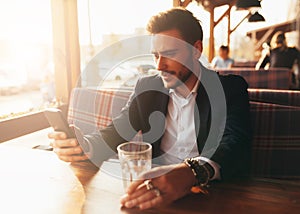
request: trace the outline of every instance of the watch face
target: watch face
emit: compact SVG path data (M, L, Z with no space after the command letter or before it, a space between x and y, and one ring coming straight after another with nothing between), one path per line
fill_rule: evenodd
M199 181L201 184L206 183L207 183L208 179L208 174L206 170L203 165L200 165L199 168L200 169L199 173L200 171L199 175L200 173L199 177Z
M195 169L197 176L196 176L200 186L205 185L208 183L209 179L209 174L208 170L204 165L208 163L202 164L200 164L199 161L195 160L193 160L193 164L192 164L195 168Z

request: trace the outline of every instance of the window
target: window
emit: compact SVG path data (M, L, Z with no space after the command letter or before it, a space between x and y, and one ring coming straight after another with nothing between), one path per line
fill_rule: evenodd
M0 3L0 91L0 121L25 112L34 111L49 105L55 101L54 74L52 43L52 30L51 7L50 0L28 0L24 1L16 0L1 0Z
M118 50L121 48L117 46L124 45L123 41L138 36L146 35L145 27L150 17L159 12L171 8L173 4L173 0L160 1L162 0L128 0L124 1L114 0L109 1L99 0L86 0L88 1L78 0L79 33L81 64L81 84L83 87L128 88L132 88L139 77L149 74L153 74L154 62L151 55L146 55L132 56L129 58L120 58ZM105 51L110 50L108 54L100 55ZM134 47L129 47L128 51Z

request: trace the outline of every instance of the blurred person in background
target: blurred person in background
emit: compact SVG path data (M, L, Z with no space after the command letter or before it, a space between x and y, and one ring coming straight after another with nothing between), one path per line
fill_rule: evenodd
M211 63L212 68L231 68L234 62L234 60L233 59L229 57L229 47L227 46L222 45L219 49L219 56L214 57Z
M256 66L256 69L264 68L265 69L272 68L281 67L292 69L296 62L297 64L297 68L293 71L292 76L292 82L294 85L298 85L297 81L296 80L296 73L298 73L300 68L300 53L298 49L294 47L288 47L285 35L282 31L277 31L279 32L275 33L271 40L270 46L271 45L270 51L266 51L265 53L262 53L262 55ZM298 77L299 79L299 74Z

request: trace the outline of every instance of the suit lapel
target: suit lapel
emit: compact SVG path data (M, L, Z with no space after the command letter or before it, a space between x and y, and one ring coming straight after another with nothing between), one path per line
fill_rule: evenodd
M156 94L155 104L156 102L157 104L157 110L158 110L164 114L166 117L168 105L169 99L169 90L163 87L162 87L159 92L159 93Z
M209 99L205 89L201 83L200 81L198 92L196 99L196 102L194 110L195 128L197 139L198 150L200 154L204 146L209 132L211 111Z
M149 93L143 104L144 108L142 109L147 109L148 110L142 112L146 113L145 112L147 113L143 116L145 118L144 121L148 120L152 112L156 112L157 111L163 113L166 118L167 113L169 98L169 90L165 88L163 84L161 79L160 78L161 84L159 81L159 83L153 91L149 91ZM160 139L157 140L152 144L153 148L153 152L152 150L154 157L155 157L159 156L161 152L160 150L161 136ZM154 128L161 127L164 131L165 125L165 119L162 120L164 121L157 121L157 127ZM152 141L145 136L144 137L145 142L146 141L148 140ZM145 134L148 130L148 128L145 128Z

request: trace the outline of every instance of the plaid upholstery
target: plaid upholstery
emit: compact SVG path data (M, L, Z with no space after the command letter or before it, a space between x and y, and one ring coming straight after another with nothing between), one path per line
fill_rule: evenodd
M255 101L262 102L278 104L282 105L295 106L300 106L300 91L290 90L285 90L267 89L248 89L249 97L251 101Z
M300 178L300 167L296 164L300 162L300 125L298 125L300 120L300 107L295 107L259 102L250 102L252 123L254 135L252 147L252 176L291 178ZM122 109L131 93L127 91L109 91L99 90L99 91L88 89L76 88L72 90L68 118L70 122L81 128L84 133L90 133L98 129L106 126L111 122L111 118L115 116ZM140 132L133 140L143 140Z
M295 107L265 103L255 102L251 102L251 114L254 136L252 147L252 175L256 176L288 178L300 178L300 168L298 164L300 161L300 128L299 124L300 118L300 107Z
M126 103L131 93L132 92L126 91L114 91L96 90L80 88L76 88L72 90L69 109L68 113L68 117L69 123L73 124L77 126L85 133L90 133L100 128L104 128L111 122L113 117L120 112L122 108Z
M218 69L217 72L224 75L230 74L234 74L242 76L247 82L249 86L249 88L257 88L278 89L289 89L292 85L291 81L292 72L290 69L284 68L270 68L269 70L265 70L263 69L257 70L250 68L233 68L229 69Z

